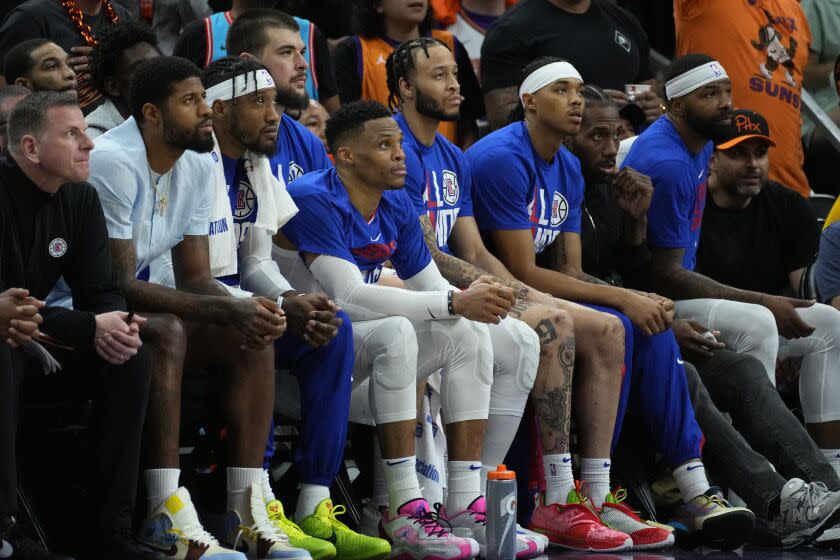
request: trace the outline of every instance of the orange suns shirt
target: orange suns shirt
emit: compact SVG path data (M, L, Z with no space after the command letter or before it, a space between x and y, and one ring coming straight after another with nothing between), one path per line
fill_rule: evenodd
M768 122L776 147L770 148L771 178L807 197L811 192L802 167L804 156L801 140L801 97L803 73L808 63L811 35L806 18L797 0L674 0L674 9L678 56L690 53L704 53L713 57L723 65L732 82L734 107L753 110L763 115Z

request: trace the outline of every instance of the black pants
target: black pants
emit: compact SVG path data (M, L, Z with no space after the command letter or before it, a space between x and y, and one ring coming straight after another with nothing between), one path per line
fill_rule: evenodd
M762 364L752 356L722 350L706 361L693 362L695 368L686 363L689 390L696 418L706 438L703 453L704 462L712 475L724 485L733 489L756 515L768 519L777 516L781 488L790 478L799 478L809 482L823 482L831 490L840 490L840 479L798 420L787 408L770 382ZM730 413L732 424L723 416L721 411ZM778 472L771 470L771 462Z
M64 368L39 381L49 383L62 375L61 382L83 383L89 389L94 405L91 419L90 434L94 456L91 461L90 484L95 528L104 530L130 527L131 513L135 505L142 431L146 413L151 376L149 355L142 348L136 356L120 366L109 365L94 354L77 351L64 353L52 352ZM0 519L15 514L17 507L16 490L17 478L16 455L16 436L21 400L21 389L24 375L41 375L39 365L20 350L10 349L5 343L0 343Z

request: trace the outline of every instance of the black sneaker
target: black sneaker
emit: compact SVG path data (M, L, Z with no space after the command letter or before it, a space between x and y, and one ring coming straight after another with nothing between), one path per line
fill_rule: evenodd
M13 522L2 528L2 536L0 536L0 556L9 560L75 560L71 557L52 553L46 551L41 544L23 534L19 526Z

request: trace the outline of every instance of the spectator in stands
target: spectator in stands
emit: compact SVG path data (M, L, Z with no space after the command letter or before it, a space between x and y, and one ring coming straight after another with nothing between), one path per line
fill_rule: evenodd
M635 17L609 0L523 0L499 18L486 36L482 50L482 87L491 128L496 129L505 125L510 112L518 103L516 85L522 68L534 59L544 56L562 57L578 68L588 82L602 87L622 105L628 100L623 87L629 83L652 83L654 76L650 64L650 50L647 37ZM662 114L661 101L653 91L636 95L636 102L644 109L649 123Z
M8 128L7 124L10 113L16 104L30 93L29 89L22 86L12 85L0 87L0 155L5 154L7 150Z
M329 118L329 114L323 106L317 101L310 99L309 106L301 112L299 122L312 132L319 139L326 150L328 150L325 134L326 124Z
M373 100L344 104L328 122L327 135L337 167L308 174L288 186L299 211L282 230L328 295L343 304L353 321L356 354L355 383L370 377L370 401L382 449L384 473L390 502L382 514L382 529L392 542L392 555L410 558L445 558L467 560L480 552L476 541L445 529L450 524L478 529L482 519L470 512L484 500L480 488L481 452L491 391L493 354L485 323L499 323L516 301L510 288L479 282L464 291L454 290L439 272L427 250L413 205L402 190L406 175L400 130L385 107ZM439 516L422 497L415 468L416 385L442 367L446 368L442 390L448 454L448 494ZM376 285L386 259L391 262L408 289ZM456 511L460 521L446 515Z
M4 59L4 74L10 84L19 85L27 88L32 91L46 90L64 92L76 98L77 93L76 75L68 64L68 55L56 44L46 39L37 38L24 41L8 51Z
M305 89L308 96L322 103L329 112L334 112L340 104L330 52L326 39L314 24L306 19L295 17L296 25L293 30L298 34L298 40L278 42L275 29L267 26L261 35L254 36L250 40L268 49L255 54L261 57L273 57L288 56L287 52L291 47L298 52L306 64ZM173 54L189 59L202 69L214 61L226 56L240 56L243 51L231 50L228 40L228 32L234 21L248 10L260 10L264 18L270 18L268 10L276 3L272 0L233 0L231 10L217 13L187 25L177 43ZM272 66L269 62L263 61L266 66Z
M738 547L747 539L755 517L746 509L729 507L709 485L700 456L701 433L696 423L687 392L682 360L673 334L669 329L674 304L656 295L617 288L580 272L580 226L584 186L579 162L563 145L564 138L578 133L583 110L582 79L573 65L559 59L544 56L525 67L519 87L521 103L518 113L521 119L483 138L466 152L475 186L476 219L501 260L518 279L555 296L596 304L596 308L619 317L625 325L626 383L635 385L634 407L672 469L685 504L678 513L681 530L703 535L709 545L723 548ZM644 197L644 178L627 171L619 178L621 190L632 200ZM537 255L547 249L555 242L568 274L537 265ZM589 490L593 505L600 509L608 493ZM628 317L615 310L626 310ZM640 236L637 224L634 237Z
M391 551L387 541L358 534L336 520L329 489L341 466L345 450L353 367L353 338L349 318L323 293L305 293L294 290L271 257L273 234L294 215L296 209L284 187L270 172L268 156L277 149L276 135L280 118L273 101L278 92L266 68L253 60L226 57L211 64L203 74L218 144L211 153L217 168L224 176L224 183L217 183L218 196L228 203L221 213L211 215L210 252L211 269L219 281L230 287L234 296L247 297L251 294L277 301L286 314L290 329L275 343L275 363L279 368L292 371L299 381L301 397L300 439L296 447L296 461L301 488L295 513L300 528L285 518L267 481L260 490L262 502L267 505L270 518L288 526L285 531L292 545L305 549L315 558L337 556L369 560L386 556ZM224 271L215 268L226 242L234 243L237 255ZM223 537L229 543L236 543L241 517L237 512L227 512L232 521L225 525L234 532ZM245 535L249 548L258 546L249 535ZM272 501L280 511L274 513Z
M777 296L786 293L798 293L803 272L818 249L819 228L811 204L768 178L769 158L768 151L775 139L762 115L746 110L735 111L732 127L718 142L710 164L709 182L697 260L697 271L716 281L738 289ZM797 366L802 407L809 433L840 473L840 384L835 365L840 362L840 350L835 341L840 340L840 312L822 303L805 309L798 309L798 314L813 332L793 340L781 339L778 348L778 360L802 362ZM790 384L797 379L777 375L778 385ZM725 322L725 316L719 309L718 316Z
M60 2L53 0L28 0L10 12L0 28L0 53L8 52L16 45L28 39L43 38L52 41L71 56L68 63L75 73L80 106L85 113L91 112L101 101L100 94L93 89L89 81L88 60L90 50L102 32L108 27L116 23L119 18L131 18L129 11L121 5L114 5L108 0L67 0ZM7 78L6 83L14 83Z
M486 32L504 12L509 7L516 3L516 0L429 0L436 21L458 38L466 50L471 60L476 75L480 80L480 70L481 48Z
M362 99L375 100L384 105L388 104L388 89L386 77L385 62L389 54L402 42L420 37L434 37L443 41L455 55L464 103L458 115L451 116L442 122L439 132L452 142L465 149L477 139L477 127L476 120L485 113L479 85L472 67L469 56L461 43L451 32L432 28L433 16L427 0L355 0L357 19L357 35L346 38L336 47L335 56L339 92L343 102Z
M685 359L694 361L685 367L689 391L697 420L706 437L703 452L704 461L716 480L737 492L757 515L773 523L773 528L787 549L811 541L833 523L834 510L840 508L840 497L829 498L819 486L800 484L800 480L824 482L831 491L840 490L840 479L769 381L761 363L752 356L732 352L702 336L707 331L694 322L675 320L672 327ZM653 188L648 183L636 199L627 195L614 171L621 125L618 106L598 88L588 85L582 92L586 100L581 128L578 134L566 140L569 148L579 159L586 183L583 211L586 216L581 228L582 270L610 283L645 286L644 272L651 254L643 244L634 245L632 223L644 218ZM812 493L830 504L816 520L793 512L809 508L808 496ZM716 405L733 416L734 426L722 416ZM800 198L787 190L789 197Z
M29 331L35 339L24 344L27 355L37 355L43 372L54 371L61 364L79 376L81 384L89 384L97 404L93 410L90 509L81 511L98 537L89 541L91 558L147 558L131 541L130 528L135 499L141 440L150 382L149 354L143 349L138 331L146 319L126 312L126 302L114 281L104 216L96 192L86 181L89 175L88 156L94 145L85 134L85 120L74 97L56 92L36 92L21 100L12 112L9 124L9 156L0 165L0 263L0 288L27 286L29 291L14 292L3 301L19 304L28 316L11 325L22 334ZM6 518L16 513L15 436L23 368L0 369L0 443L0 550L4 557L45 560L63 558L29 546ZM69 282L77 310L44 307L41 301L62 274ZM0 352L13 352L12 360L21 366L22 350L9 350L5 343ZM4 324L4 338L22 342ZM34 333L20 322L33 321L38 327ZM39 309L44 322L39 325L31 309Z
M175 551L175 558L245 558L223 547L202 528L187 490L179 487L178 450L182 375L185 362L225 376L228 390L222 398L227 417L231 448L227 479L227 511L238 511L243 523L266 541L265 548L285 554L285 558L306 559L310 554L290 547L265 517L265 508L252 507L249 497L253 487L263 485L263 454L273 410L274 373L271 343L286 330L285 316L277 303L263 298L234 298L211 275L208 253L208 224L213 201L214 167L208 152L213 148L211 112L205 102L200 70L191 63L176 57L158 57L139 65L128 88L132 118L100 137L91 155L91 182L100 194L107 224L117 280L132 308L158 313L150 318L147 344L152 348L153 373L148 436L150 468L144 471L148 512L137 538L156 551ZM148 264L165 252L171 252L176 275L176 290L146 281Z
M748 107L763 114L774 131L778 147L770 148L771 166L770 177L806 197L810 195L810 188L802 167L804 158L801 140L801 94L804 71L808 64L808 51L811 40L808 23L798 0L774 0L767 2L718 2L714 0L674 0L678 56L690 53L705 53L722 63L731 79L734 104L738 107Z
M159 40L161 53L167 55L171 55L179 38L187 26L191 23L211 15L212 10L207 0L153 0L151 24Z
M92 86L105 97L104 103L87 116L88 136L94 139L124 122L131 115L127 97L129 82L136 68L143 62L160 55L157 39L154 31L143 23L136 20L124 19L106 31L90 52L90 70Z
M546 483L546 506L539 507L537 515L557 543L573 547L611 549L626 543L628 536L652 548L668 546L674 541L670 532L631 522L627 533L591 531L594 538L575 543L568 520L575 518L600 529L600 520L577 504L566 504L575 491L569 444L560 428L569 423L572 397L571 384L574 361L561 358L577 353L571 314L557 308L565 306L571 311L577 307L532 289L517 280L484 246L472 213L472 180L463 151L436 132L442 117L459 112L460 101L457 68L453 55L442 41L432 38L420 38L400 44L386 60L390 108L400 110L394 118L402 130L407 172L405 190L417 213L428 248L443 277L454 286L468 286L482 277L512 288L520 299L504 321L488 327L494 354L494 374L488 423L482 455L483 470L503 462L512 443L530 394L539 419ZM592 463L598 466L609 456L614 422L600 422L603 410L593 402L618 402L621 386L620 333L615 320L613 337L602 335L610 320L592 313L577 312L582 334L584 380L579 382L575 400L581 426L584 481L592 490L602 485L602 479L593 477ZM519 535L518 557L542 554L544 546L525 550L531 536ZM612 514L626 522L626 511L617 508ZM476 535L482 544L484 534Z

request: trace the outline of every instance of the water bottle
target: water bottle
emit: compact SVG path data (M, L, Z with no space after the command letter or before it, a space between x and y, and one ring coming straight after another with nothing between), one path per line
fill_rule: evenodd
M486 533L486 560L514 560L516 555L516 518L517 486L514 472L509 470L503 465L498 465L497 469L488 473L487 482Z

